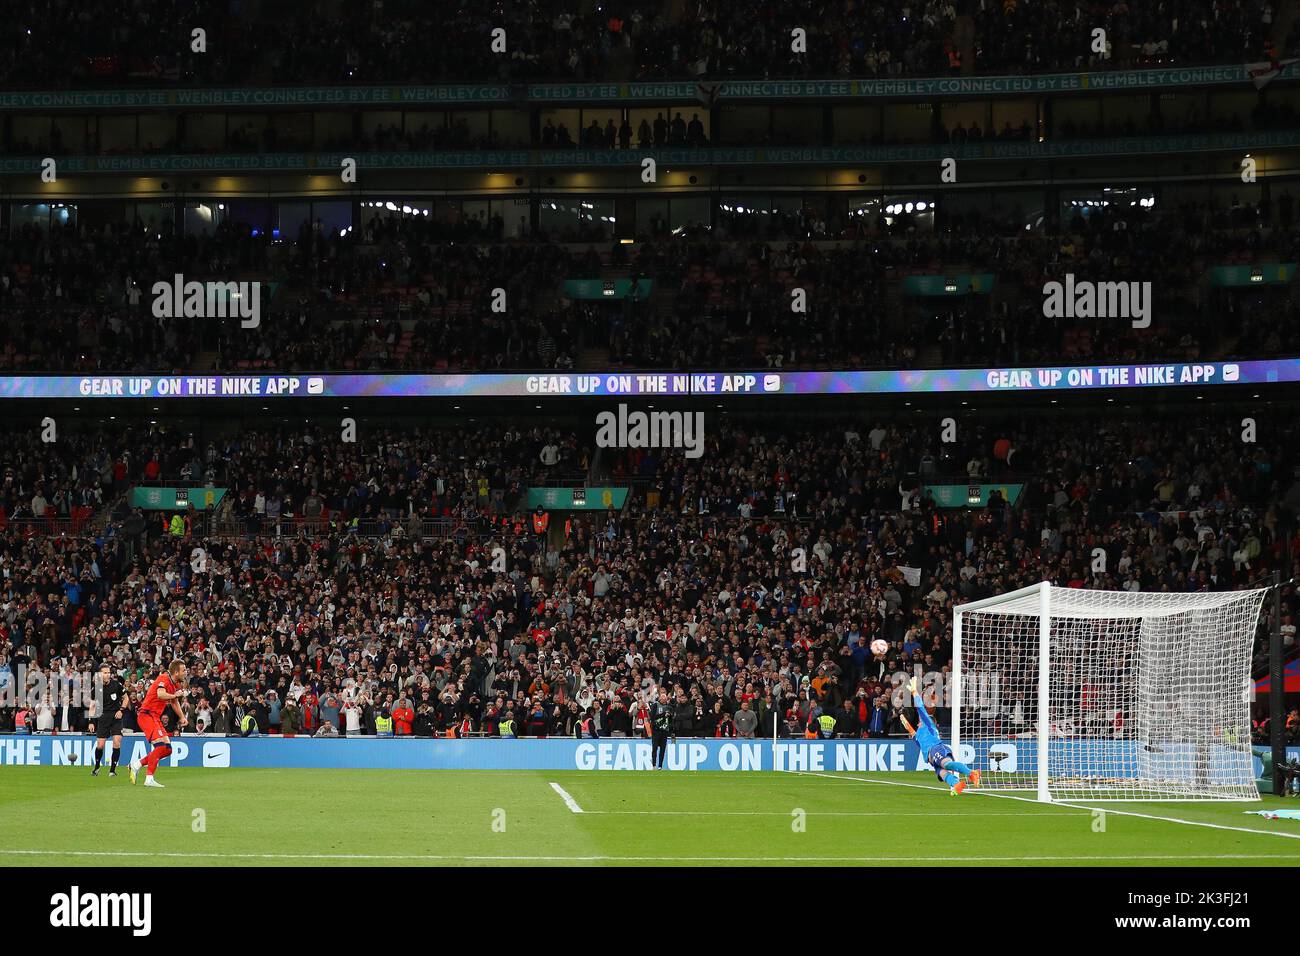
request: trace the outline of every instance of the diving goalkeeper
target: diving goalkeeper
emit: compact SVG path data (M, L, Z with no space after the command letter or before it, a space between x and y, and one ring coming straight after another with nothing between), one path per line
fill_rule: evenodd
M968 779L970 786L979 787L980 772L955 759L952 749L942 741L937 728L918 690L916 680L914 676L908 684L919 718L920 728L913 728L905 716L901 718L903 725L914 739L939 779L948 784L952 796L959 794L966 788Z

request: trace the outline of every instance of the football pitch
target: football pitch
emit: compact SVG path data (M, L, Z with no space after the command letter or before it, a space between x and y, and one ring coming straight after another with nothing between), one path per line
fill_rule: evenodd
M162 791L132 786L125 770L92 778L85 767L12 767L0 767L0 866L321 865L720 865L1183 866L1300 866L1300 821L1269 821L1244 810L1296 807L1296 801L1267 798L1257 803L1137 803L1049 805L976 793L953 797L928 774L865 774L227 769L161 769Z

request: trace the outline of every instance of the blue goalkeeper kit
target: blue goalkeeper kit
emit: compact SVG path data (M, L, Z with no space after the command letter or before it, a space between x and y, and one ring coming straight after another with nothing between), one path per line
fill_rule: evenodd
M917 707L920 722L915 734L915 740L939 780L953 787L961 780L958 774L969 776L971 771L967 765L955 760L953 751L940 737L937 727L923 705ZM944 760L948 761L945 768Z
M952 750L941 739L937 727L923 705L916 707L919 718L919 725L916 729L915 740L922 753L926 755L926 760L934 769L939 779L943 780L943 774L941 766L944 759L952 757Z

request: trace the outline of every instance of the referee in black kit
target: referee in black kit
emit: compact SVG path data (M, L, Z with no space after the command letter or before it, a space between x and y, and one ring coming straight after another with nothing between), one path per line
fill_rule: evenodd
M123 721L127 700L124 688L120 680L112 675L110 664L106 661L100 665L96 711L92 728L96 736L94 764L92 776L99 776L107 739L112 736L113 748L109 777L115 777L121 753Z
M652 730L652 765L654 769L663 769L666 750L676 708L670 701L667 689L660 687L658 700L651 704L650 715Z

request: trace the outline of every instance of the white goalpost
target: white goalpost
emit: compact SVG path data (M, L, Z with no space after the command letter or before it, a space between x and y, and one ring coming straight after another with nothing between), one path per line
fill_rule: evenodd
M1229 592L1170 594L1057 588L1044 583L955 607L953 620L952 745L956 754L981 772L981 789L1035 791L1038 800L1258 800L1250 738L1249 696L1251 656L1261 604L1268 589Z

